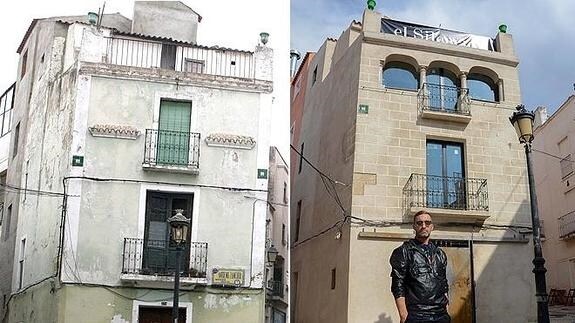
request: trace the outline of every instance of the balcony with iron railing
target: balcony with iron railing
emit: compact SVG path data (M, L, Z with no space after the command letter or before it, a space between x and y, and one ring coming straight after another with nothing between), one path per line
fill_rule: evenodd
M217 47L208 47L178 42L171 43L144 39L112 37L106 37L106 46L105 63L109 64L142 68L161 69L189 73L249 79L255 79L255 61L253 52Z
M422 209L433 209L433 214L447 218L452 221L458 222L479 221L485 220L488 216L489 204L487 184L487 179L439 176L420 174L412 174L405 185L403 189L404 204L408 212L412 214Z
M122 273L121 277L122 281L133 282L148 283L148 285L173 282L173 277L175 272L176 248L172 242L164 240L148 240L133 238L124 238L123 256ZM181 281L183 286L192 284L207 283L207 266L208 244L204 242L189 242L181 249Z
M470 100L468 94L468 89L453 86L449 86L429 83L424 83L417 96L418 109L422 118L468 123L471 119L470 104Z
M200 143L200 133L183 132L166 130L146 129L143 165L144 169L174 172L182 172L196 174L199 172Z
M278 298L280 299L284 297L284 285L282 281L273 280L269 280L267 283L267 289L268 295L269 295L273 298Z
M562 216L558 219L559 227L559 238L562 239L566 240L573 239L575 238L575 211L572 211Z

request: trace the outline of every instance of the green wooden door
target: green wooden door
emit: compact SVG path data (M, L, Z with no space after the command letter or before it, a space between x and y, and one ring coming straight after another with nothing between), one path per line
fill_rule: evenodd
M190 131L191 103L185 102L166 101L162 100L160 108L159 127L158 131L157 160L157 164L180 165L188 165L190 149Z

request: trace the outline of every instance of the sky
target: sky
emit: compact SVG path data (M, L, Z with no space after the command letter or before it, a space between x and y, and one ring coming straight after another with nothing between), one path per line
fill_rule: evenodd
M433 26L462 31L494 38L501 23L505 23L513 37L516 54L520 60L519 73L523 104L531 111L539 106L546 106L549 113L554 112L570 95L574 94L575 72L575 37L573 33L573 16L575 12L575 1L569 0L394 0L377 0L377 5L375 10L393 19ZM337 38L349 25L352 20L361 21L363 11L366 6L366 0L291 0L291 47L303 53L317 50L327 37Z
M260 32L264 31L270 34L268 45L274 50L274 97L272 109L272 125L271 144L276 145L285 159L289 160L289 76L289 0L251 0L247 1L227 0L210 1L204 0L181 0L203 17L198 29L198 43L202 45L213 45L253 51L258 43ZM103 5L105 1L87 0L29 0L4 2L0 11L0 29L2 33L3 44L0 48L0 95L15 81L18 61L17 49L33 18L86 14L91 11L97 12ZM114 13L118 12L131 19L133 15L133 0L107 0L105 6L105 13Z

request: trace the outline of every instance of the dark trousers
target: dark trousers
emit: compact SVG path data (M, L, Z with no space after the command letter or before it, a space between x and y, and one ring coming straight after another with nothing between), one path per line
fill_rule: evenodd
M428 314L419 314L419 313L413 315L409 314L405 323L451 323L451 319L449 315L447 313L438 315Z

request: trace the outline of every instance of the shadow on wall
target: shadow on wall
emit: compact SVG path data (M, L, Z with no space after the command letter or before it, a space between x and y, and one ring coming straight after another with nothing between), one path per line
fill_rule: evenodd
M379 316L378 320L373 323L392 323L392 319L385 313L383 313Z

